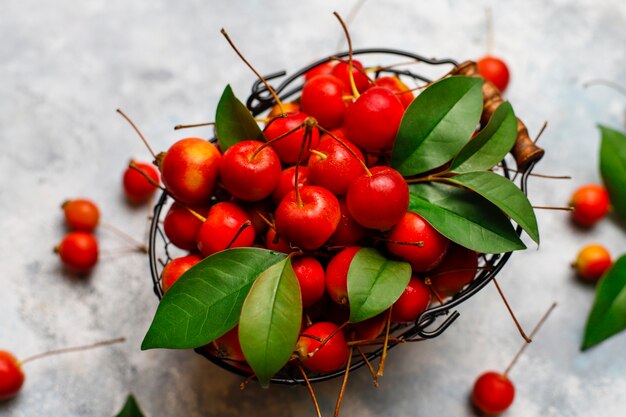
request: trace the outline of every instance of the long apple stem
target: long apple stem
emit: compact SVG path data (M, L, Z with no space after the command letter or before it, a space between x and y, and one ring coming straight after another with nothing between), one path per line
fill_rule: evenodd
M221 32L233 49L244 63L250 68L253 72L264 84L273 97L277 104L280 110L280 114L285 114L282 103L275 91L271 86L244 57L237 48L223 27L220 32Z
M547 319L553 310L556 308L557 304L555 301L544 314L535 326L530 334L530 338L533 339L543 324ZM529 344L528 343L524 343L511 362L507 367L503 375L507 376L513 367L525 350Z
M532 339L527 336L511 308L498 283L494 277L493 280L498 292L506 307L518 330L520 334L527 343L531 343Z
M26 363L46 357L56 355L73 352L82 351L114 344L121 343L126 341L125 337L118 337L118 338L102 341L95 343L86 345L64 348L52 350L34 355L27 358L18 362L22 365Z
M349 52L349 61L348 65L350 85L355 99L358 99L360 95L356 86L354 79L353 70L352 45L350 36L347 27L345 23L339 14L335 11L333 13L339 21L345 33L348 44Z
M149 143L135 124L121 109L116 109L117 112L129 123L139 136L149 151L152 156L156 161L157 157L157 156L151 147Z

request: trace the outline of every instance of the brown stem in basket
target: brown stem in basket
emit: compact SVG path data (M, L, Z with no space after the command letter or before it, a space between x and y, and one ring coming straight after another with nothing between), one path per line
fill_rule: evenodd
M349 59L348 68L350 84L354 98L358 99L360 95L357 88L354 80L353 69L354 65L353 64L352 52L353 50L350 36L346 25L339 14L335 11L333 13L340 23L345 33L348 44L349 53L348 58Z
M383 350L376 375L378 377L382 377L384 372L384 368L386 360L388 348L389 336L391 322L391 318L392 310L393 306L391 306L388 311L388 315L385 332L384 342L383 346Z
M86 345L64 348L52 350L34 355L20 361L19 362L20 365L49 356L57 355L66 353L82 351L110 345L124 342L127 340L123 337L118 337L118 338L102 341L95 343Z
M544 314L535 326L530 334L530 338L533 339L543 324L557 305L555 301L550 307ZM529 344L528 343L524 343L511 362L507 367L503 374L505 376L507 376L519 358L523 353Z
M252 71L263 83L267 89L271 94L276 102L280 110L280 114L285 114L282 103L275 91L271 86L245 58L240 52L235 45L223 27L221 30L222 34L236 53L240 58Z
M335 409L334 417L338 417L339 415L340 408L343 398L349 375L353 351L353 347L350 347L349 352L347 363L340 390Z
M506 307L518 330L520 334L527 343L531 343L532 339L527 336L511 308L498 283L494 277L493 280L498 292Z
M347 321L341 325L331 332L326 338L321 341L317 348L307 354L308 358L313 356L334 336L340 331L341 331L351 322Z
M321 417L321 414L318 402L315 395L314 391L307 376L305 371L302 366L299 362L297 362L297 366L301 373L308 389L316 411L317 417Z
M427 276L424 280L425 285L426 285L437 300L440 304L440 305L444 305L444 301L442 298L434 288L433 288L431 279L428 277Z
M530 164L539 160L543 157L544 153L543 149L535 145L534 141L530 139L527 129L523 122L518 117L517 122L517 139L512 150L514 156L519 170L524 171ZM483 112L481 118L481 125L485 126L496 110L504 101L499 90L489 81L484 80L482 87L484 101ZM458 65L451 73L451 75L462 75L479 78L482 78L479 73L475 62L471 61L467 61Z
M365 363L372 377L375 388L376 387L380 386L379 385L377 378L376 372L373 367L371 363L367 357L364 353L359 345L354 345L358 352L361 356Z
M251 221L247 220L241 225L237 232L231 240L227 246L226 249L230 248L233 245L236 240L244 230L252 225Z
M139 136L149 151L152 156L155 160L158 159L157 156L151 147L149 143L135 124L121 109L116 109L117 112L129 123Z
M346 143L331 132L324 128L318 125L318 129L323 133L326 134L336 141L346 149L351 155L351 156L355 158L363 168L368 176L369 177L373 176L371 172L365 163Z
M192 124L184 125L180 124L175 126L174 129L175 130L200 127L208 126L212 126L216 124L215 122L205 122L203 123Z

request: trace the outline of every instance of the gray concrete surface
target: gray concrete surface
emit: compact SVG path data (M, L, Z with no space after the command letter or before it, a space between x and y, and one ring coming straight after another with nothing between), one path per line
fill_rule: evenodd
M98 201L105 219L140 237L144 233L147 209L126 206L121 193L121 175L129 158L149 159L146 151L114 109L121 106L133 117L158 150L182 136L171 129L177 123L211 120L223 86L229 82L240 97L246 96L254 77L237 59L218 32L225 26L247 56L263 72L298 68L314 58L334 52L341 32L331 12L335 7L345 15L353 2L220 1L67 1L3 0L0 4L0 231L0 289L0 346L23 357L48 349L125 335L129 342L111 348L57 357L26 365L27 381L19 398L0 405L0 415L11 417L54 416L111 416L121 407L128 392L134 392L148 416L272 416L314 415L308 395L303 388L272 387L268 392L251 385L241 393L238 379L189 351L139 351L139 345L158 303L151 290L146 259L136 254L104 259L88 279L76 279L63 272L51 250L64 233L59 205L67 197L85 196ZM563 206L576 185L598 181L597 154L599 139L596 122L623 128L626 98L601 86L584 91L581 83L597 76L625 83L626 4L622 0L494 1L372 1L367 2L351 26L355 46L398 47L437 57L476 58L485 53L485 6L492 5L495 17L495 53L507 59L513 72L508 96L534 135L546 119L551 125L539 143L548 151L536 172L574 175L574 181L531 180L531 201L541 205ZM515 255L500 276L501 284L524 325L529 329L554 299L561 304L511 376L517 387L517 399L506 416L624 416L623 396L626 391L625 333L584 354L578 350L594 290L575 281L568 265L584 242L602 241L616 255L626 250L625 231L608 219L589 232L573 228L562 212L539 211L542 245ZM522 342L491 285L461 308L462 318L440 338L426 343L402 346L392 351L381 387L374 389L366 371L355 373L348 384L343 411L344 416L472 416L467 397L476 376L487 369L503 369ZM340 381L315 386L324 415L331 415ZM102 229L97 233L105 251L124 244Z

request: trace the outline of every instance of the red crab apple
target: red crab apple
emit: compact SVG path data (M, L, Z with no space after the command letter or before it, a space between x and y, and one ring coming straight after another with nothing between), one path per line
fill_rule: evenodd
M352 60L353 67L352 72L354 78L354 82L359 93L362 93L369 89L372 83L368 76L365 73L363 66L359 60ZM344 93L349 94L353 94L351 87L349 73L349 65L347 62L339 61L334 67L331 74L341 80L344 86Z
M308 162L309 174L309 179L312 184L318 185L327 189L336 195L341 195L346 193L351 182L364 172L363 163L363 156L359 149L347 140L342 140L343 144L339 142L331 137L326 136L321 141L317 147L313 150Z
M193 254L182 257L176 258L170 261L164 268L161 275L161 282L163 293L166 293L177 280L193 266L202 260L200 256Z
M290 165L296 164L298 159L304 138L306 129L304 126L270 144L276 152L283 163ZM303 112L299 111L300 112L290 113L284 116L278 116L268 122L264 132L268 141L275 139L304 123L309 116ZM310 146L304 149L302 157L302 161L306 161L309 155L308 149L316 147L319 142L319 133L317 129L312 129L311 133Z
M159 154L157 158L161 172L161 178L168 192L178 201L188 204L207 204L212 196L217 177L222 156L216 147L208 141L198 138L187 138L178 141L171 146L165 154Z
M432 288L438 296L447 297L452 296L458 293L467 285L472 282L476 274L478 266L478 255L476 252L456 244L451 244L444 258L440 264L427 275L431 281Z
M508 68L504 61L499 58L492 56L486 56L477 61L477 65L478 71L482 77L496 86L501 92L505 91L508 85L510 76Z
M340 304L345 304L348 302L347 277L350 265L355 255L363 247L357 246L349 247L336 254L330 261L326 270L326 286L328 294L335 303Z
M407 85L402 82L398 77L388 76L383 76L385 77L380 77L375 80L376 85L382 87L386 88L393 92L399 99L405 109L411 104L414 98L413 92L409 89Z
M9 351L0 350L0 401L7 400L16 396L19 392L24 382L25 376L18 361Z
M227 202L220 202L211 207L207 216L206 220L201 227L197 236L198 248L205 257L228 248L243 247L249 247L254 243L255 233L251 220L245 210L235 204Z
M72 199L64 202L62 206L66 223L70 229L79 231L92 232L98 226L100 214L96 204L90 200L86 199Z
M591 282L597 282L607 270L611 267L612 263L611 255L604 246L597 244L591 244L582 248L580 252L578 253L577 258L573 265L577 273L583 280Z
M302 299L302 304L304 308L310 307L321 299L325 291L325 272L320 262L313 257L309 256L301 256L292 258L292 266L299 283Z
M237 143L224 152L220 168L220 177L226 190L234 196L245 201L259 201L269 196L275 190L279 183L282 171L280 161L275 151L270 147L264 147L263 142L248 140Z
M403 218L408 208L409 200L409 191L407 183L401 175L391 167L383 166L372 167L370 171L362 174L351 183L346 194L346 198L348 209L355 221L367 228L382 230L388 230Z
M167 214L164 219L164 225L163 223L164 232L169 241L177 247L185 250L192 251L197 249L197 235L202 225L202 221L197 217L188 209L184 205L174 202L170 207ZM207 206L194 206L191 209L202 217L206 217L209 210Z
M431 300L431 293L429 288L418 278L413 276L402 294L397 301L393 304L391 312L391 320L394 322L399 323L414 322L419 316L419 315L427 309Z
M349 353L349 348L342 330L337 331L338 327L336 324L328 322L319 322L305 329L300 336L295 349L304 366L311 371L327 373L336 371L343 368L347 361ZM320 346L322 341L328 338L333 332L337 332L312 356L307 355L313 352Z
M55 249L64 265L69 269L75 272L82 273L87 273L94 267L98 259L98 243L95 237L91 233L77 231L68 233L61 242Z
M135 169L128 167L123 174L123 186L125 195L128 201L134 204L140 204L146 202L153 196L157 189L157 188L146 179L142 173L146 175L151 178L153 182L158 184L160 180L160 176L156 167L152 164L142 162L132 161L131 162L137 169ZM142 171L141 173L136 170L138 169Z
M494 371L490 371L483 374L477 379L474 385L471 398L474 405L482 412L488 415L495 415L503 412L510 407L513 402L515 395L515 388L513 384L507 376Z
M442 261L448 249L450 241L436 230L418 214L408 211L392 230L387 245L388 250L393 254L405 260L411 264L414 272L425 272L433 269Z
M569 203L573 209L572 216L573 220L580 225L585 226L592 226L604 217L605 217L609 210L609 196L607 191L603 186L595 184L588 184L580 187L574 192Z
M348 137L354 144L368 151L388 148L393 145L404 111L404 107L397 96L387 88L377 86L369 89L365 92L354 102L347 107L344 118L344 125L347 131Z
M305 83L301 95L301 101L302 111L316 119L323 128L331 129L341 125L346 107L343 97L345 87L343 82L337 77L330 75L319 75L312 78Z
M340 220L340 208L337 198L329 191L319 186L301 186L299 190L300 200L295 190L287 194L280 203L275 214L276 232L287 241L304 250L312 250L320 248L334 233Z

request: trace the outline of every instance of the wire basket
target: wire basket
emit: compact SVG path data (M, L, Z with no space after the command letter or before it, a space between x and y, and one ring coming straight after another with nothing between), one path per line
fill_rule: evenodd
M460 315L456 307L476 294L492 280L504 266L513 253L483 255L479 256L479 268L474 280L461 291L442 305L432 306L422 313L414 323L392 326L390 333L394 338L409 341L425 340L437 337L445 331ZM400 58L409 59L419 66L421 72L378 64L374 69L376 78L382 74L394 74L404 79L427 83L448 73L458 65L456 61L449 59L430 59L405 51L381 48L357 49L352 54L363 57L376 55L377 59L396 60ZM160 279L162 270L167 263L175 257L172 253L173 249L163 230L162 221L164 210L170 203L171 198L164 192L154 207L149 236L149 262L154 293L160 300L163 295ZM314 62L284 79L278 86L274 88L281 100L286 100L298 94L303 86L303 76L307 71L336 57L340 58L348 56L348 52L344 52ZM272 96L261 81L257 80L253 85L251 94L245 104L255 117L268 110L276 104ZM217 357L208 347L201 347L194 350L224 369L247 378L253 373L243 363ZM527 195L527 180L536 162L532 161L521 171L512 177L508 165L512 159L509 154L499 165L498 173L517 184L522 191ZM305 383L297 368L287 365L271 379L272 383L293 385ZM345 369L336 372L324 374L310 374L308 378L310 382L320 382L344 375ZM369 362L381 356L383 352L383 347L377 347L364 352ZM366 361L360 355L354 357L350 367L351 372L365 365ZM285 76L286 72L282 71L265 76L266 80L271 81ZM516 232L520 236L523 230L518 225ZM388 349L393 348L397 344L389 344ZM447 66L451 68L447 71L440 71Z

